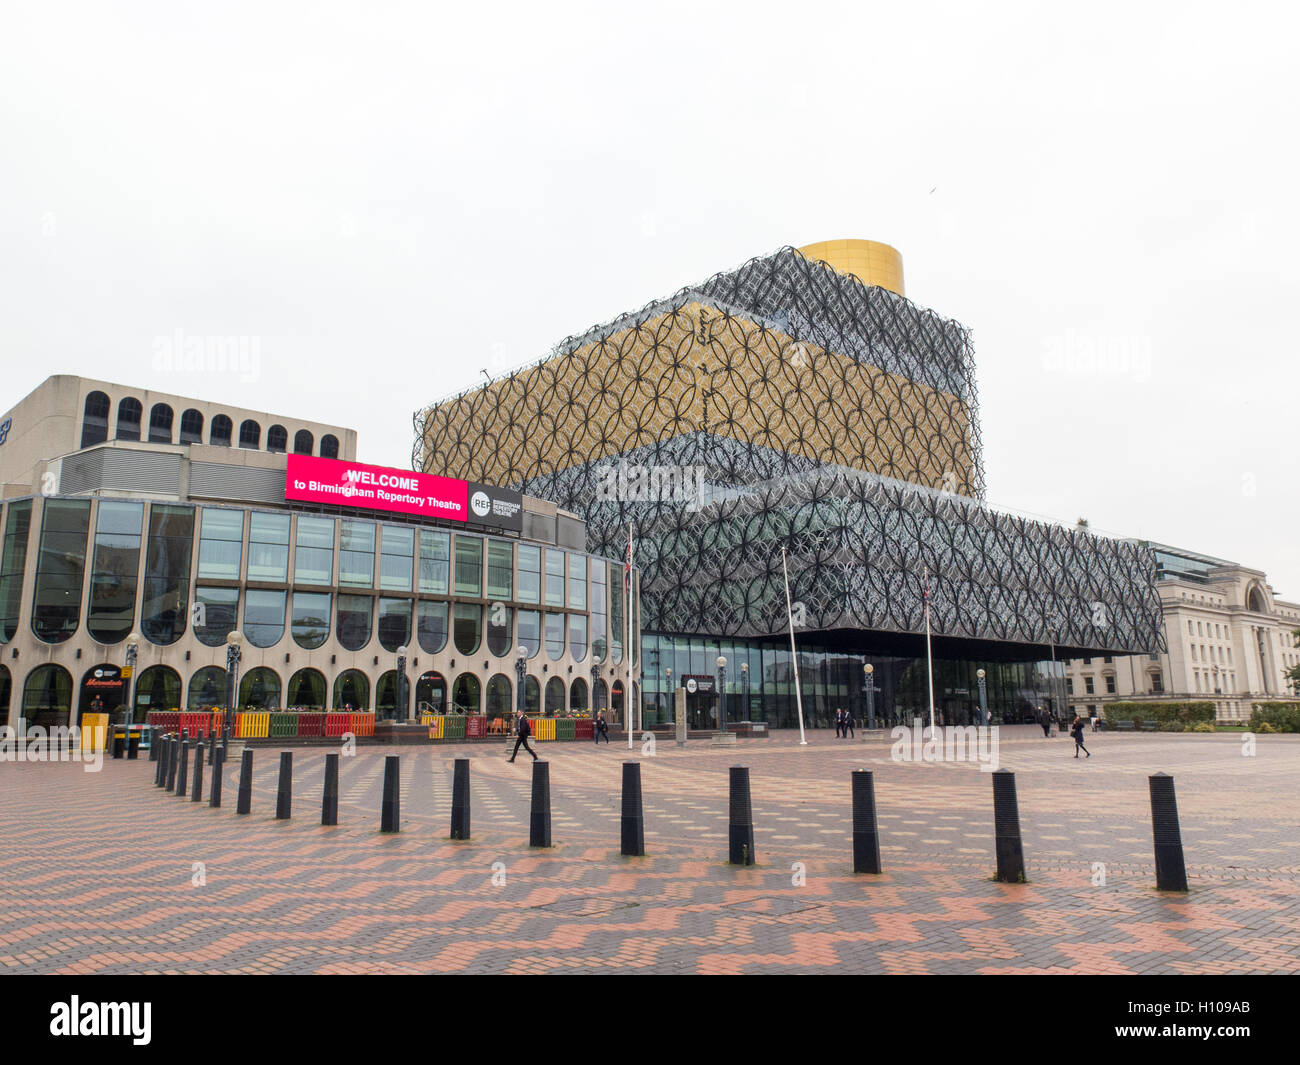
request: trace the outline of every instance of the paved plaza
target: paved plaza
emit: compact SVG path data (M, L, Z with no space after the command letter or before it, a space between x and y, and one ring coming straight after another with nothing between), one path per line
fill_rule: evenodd
M1074 760L1072 742L1016 726L1001 730L1000 764L1016 773L1028 882L995 882L991 777L971 764L893 762L887 734L846 742L819 731L800 749L797 733L781 732L724 751L695 740L684 750L662 740L654 757L641 754L647 857L619 855L620 780L627 745L541 744L550 765L554 847L543 851L527 847L531 765L526 755L510 765L501 745L365 748L340 759L339 826L319 826L324 747L295 750L293 818L274 820L278 750L256 749L252 814L235 815L239 746L233 745L219 811L155 789L151 762L106 760L97 774L76 764L0 763L0 897L7 918L0 933L0 971L42 973L594 973L1211 973L1300 972L1300 736L1258 736L1254 756L1244 756L1242 735L1088 735L1093 758ZM1190 884L1186 897L1155 891L1147 775L1158 770L1174 775ZM874 769L884 875L852 874L850 773ZM751 769L757 865L726 865L728 766ZM471 758L472 840L448 841L453 758ZM378 832L384 758L401 755L401 833Z

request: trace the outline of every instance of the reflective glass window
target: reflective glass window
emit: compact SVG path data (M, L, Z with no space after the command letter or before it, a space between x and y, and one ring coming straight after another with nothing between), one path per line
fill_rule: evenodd
M566 638L565 615L548 613L545 619L545 634L548 656L553 660L558 660L564 656Z
M239 434L239 448L260 449L261 431L260 424L254 420L248 419L241 423Z
M305 429L301 429L295 434L294 441L294 453L301 455L311 455L314 447L314 438L312 433Z
M190 572L194 537L194 507L169 504L153 504L150 510L141 616L141 631L150 642L161 645L169 645L177 641L186 631L188 614Z
M419 589L420 593L444 595L448 594L449 588L450 533L428 530L420 530L420 564Z
M487 631L487 644L489 652L495 656L503 656L509 653L512 642L513 620L513 611L499 602L488 606Z
M287 451L288 436L287 431L282 425L274 424L267 431L267 451L274 453L283 453Z
M320 457L334 459L338 458L339 445L337 438L328 434L322 437L320 447Z
M101 391L92 391L87 397L84 404L81 442L79 447L84 448L106 441L108 436L108 420L111 409L111 402L108 396Z
M9 504L5 518L3 542L0 546L0 643L8 643L17 632L20 624L21 602L28 547L32 505L32 500L21 500Z
M337 615L338 640L343 647L351 651L363 649L370 640L371 621L373 602L372 597L366 596L341 594L338 598Z
M130 397L126 397L119 402L115 438L121 440L128 440L139 441L141 437L141 424L143 413L143 407L140 401Z
M392 652L403 646L409 646L411 633L412 599L380 598L378 605L378 615L377 628L381 646L386 650Z
M620 663L623 657L624 631L624 595L622 567L610 563L608 585L610 605L609 624L609 635L611 650L611 662Z
M238 619L239 588L209 587L198 585L195 590L194 630L197 638L205 645L214 647L224 645L227 635L237 627Z
M541 615L540 611L520 610L518 614L518 644L526 649L528 658L534 657L540 649L541 643Z
M206 507L201 510L198 574L199 579L238 580L240 575L244 515L244 511Z
M547 549L545 553L546 573L546 605L564 607L564 578L565 574L564 551Z
M425 653L434 654L442 651L446 645L448 633L449 604L444 601L433 601L421 600L417 608L417 629L419 646Z
M247 579L251 581L285 582L287 578L290 529L290 515L264 512L254 512L250 515L249 552Z
M510 541L490 540L488 544L487 569L487 597L493 599L508 600L512 597L513 577L513 545Z
M181 417L179 437L179 443L184 444L201 443L204 423L204 418L201 412L192 408L184 411Z
M455 547L456 554L455 591L456 595L482 596L482 546L483 542L480 538L457 535Z
M269 648L278 643L284 633L285 623L286 591L280 590L269 590L249 589L246 593L243 632L249 643L257 648Z
M606 563L597 559L592 559L590 567L590 616L593 659L597 663L603 662L608 654L607 636Z
M570 654L574 660L579 662L584 661L587 655L588 645L587 635L588 631L587 616L578 614L569 615L569 646Z
M149 442L172 443L172 436L174 413L172 408L166 404L159 403L154 405L151 411L148 438Z
M297 521L294 572L294 583L319 584L331 584L333 576L334 519L299 515Z
M518 602L540 603L540 577L541 551L537 546L520 543L518 547Z
M414 552L415 528L408 526L384 525L382 529L380 587L385 590L410 591L412 586L412 575Z
M339 582L341 586L372 588L374 579L375 523L345 519L341 523L340 538Z
M90 504L89 500L68 500L47 498L43 508L42 528L39 542L32 622L32 631L45 643L59 643L71 638L78 626L84 575Z
M482 609L478 604L456 604L453 613L453 637L455 646L458 651L465 654L472 654L478 651L481 641Z
M233 427L232 419L225 415L217 415L212 419L209 434L209 443L214 446L231 446Z
M93 639L111 645L125 639L132 632L137 587L144 504L113 500L102 500L98 508L87 617L88 630Z
M331 595L327 593L312 593L295 591L292 599L291 631L294 641L300 646L306 649L314 649L320 647L328 637L330 628Z
M586 581L587 561L585 556L571 552L568 556L568 609L585 611L587 607Z

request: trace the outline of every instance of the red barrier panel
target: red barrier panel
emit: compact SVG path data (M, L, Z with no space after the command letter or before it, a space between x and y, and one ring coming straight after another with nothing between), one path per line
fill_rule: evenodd
M466 721L466 726L465 735L467 738L474 737L481 737L486 736L487 718L479 716L469 716Z
M319 737L326 735L324 731L326 719L326 715L322 713L303 713L298 716L298 737Z
M148 713L147 720L148 724L161 732L173 732L178 731L180 713L173 711L156 711Z
M188 731L191 738L200 737L206 738L210 731L212 722L210 712L186 712L179 715L179 725L181 729Z
M594 740L594 722L590 719L579 719L574 722L575 728L575 740Z
M324 723L324 736L329 737L338 737L349 731L351 714L338 712L340 713L326 713Z

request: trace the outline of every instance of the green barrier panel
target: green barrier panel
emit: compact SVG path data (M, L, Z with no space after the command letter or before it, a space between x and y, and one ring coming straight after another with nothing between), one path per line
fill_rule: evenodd
M465 739L466 719L463 715L453 715L444 718L444 725L443 738L450 740Z
M270 714L270 723L269 738L293 738L297 736L298 720L298 715L290 713Z
M567 718L556 719L556 741L575 740L575 733L576 723L573 719Z

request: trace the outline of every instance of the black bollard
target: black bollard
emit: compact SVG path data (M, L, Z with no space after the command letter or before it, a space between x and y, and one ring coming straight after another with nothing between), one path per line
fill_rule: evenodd
M168 743L167 756L167 769L164 787L167 792L174 791L177 769L177 763L179 752L179 740L174 733Z
M1187 892L1188 888L1173 777L1163 772L1149 776L1149 789L1151 806L1157 885L1158 890Z
M149 761L154 762L159 761L159 738L157 732L151 732L150 753Z
M253 751L246 747L243 752L240 773L236 814L249 814L251 807L251 794Z
M217 747L212 766L212 781L209 802L210 807L217 808L221 807L222 789L222 779L225 757L225 751L223 747Z
M872 770L860 769L852 773L852 805L854 873L881 874L882 870L874 788L874 779Z
M282 751L280 758L279 777L277 791L276 810L275 819L290 819L291 815L292 781L292 751Z
M191 801L196 803L201 801L203 789L204 749L202 742L196 745L195 756L194 779L192 787Z
M141 736L131 736L128 732L127 745L127 760L138 760L141 741Z
M338 822L338 779L339 757L338 753L328 753L325 760L324 783L322 805L321 824L325 826L335 826Z
M154 736L151 746L151 761L155 761L155 787L161 787L163 782L163 774L166 764L166 758L161 756L161 752L166 743L166 737Z
M381 817L381 832L400 832L400 756L386 756L385 760Z
M189 758L190 743L188 739L183 739L180 746L180 753L178 758L175 794L182 797L187 795L188 764Z
M754 838L748 767L732 766L729 772L729 859L730 864L753 865L755 861L754 848Z
M185 741L189 739L189 732L188 728L182 728L180 732L180 737L181 741Z
M642 796L640 766L638 762L624 762L622 768L621 854L627 856L645 856Z
M1014 773L1004 768L992 772L993 783L995 826L995 841L997 868L996 881L1008 883L1020 883L1026 880Z
M453 788L450 839L466 840L470 838L471 825L470 780L470 773L469 759L459 758L454 761Z
M216 728L209 729L207 760L212 765L215 761L215 751L217 743L217 737Z
M545 760L536 760L533 764L530 821L530 847L551 847L551 819L549 785L549 763Z

